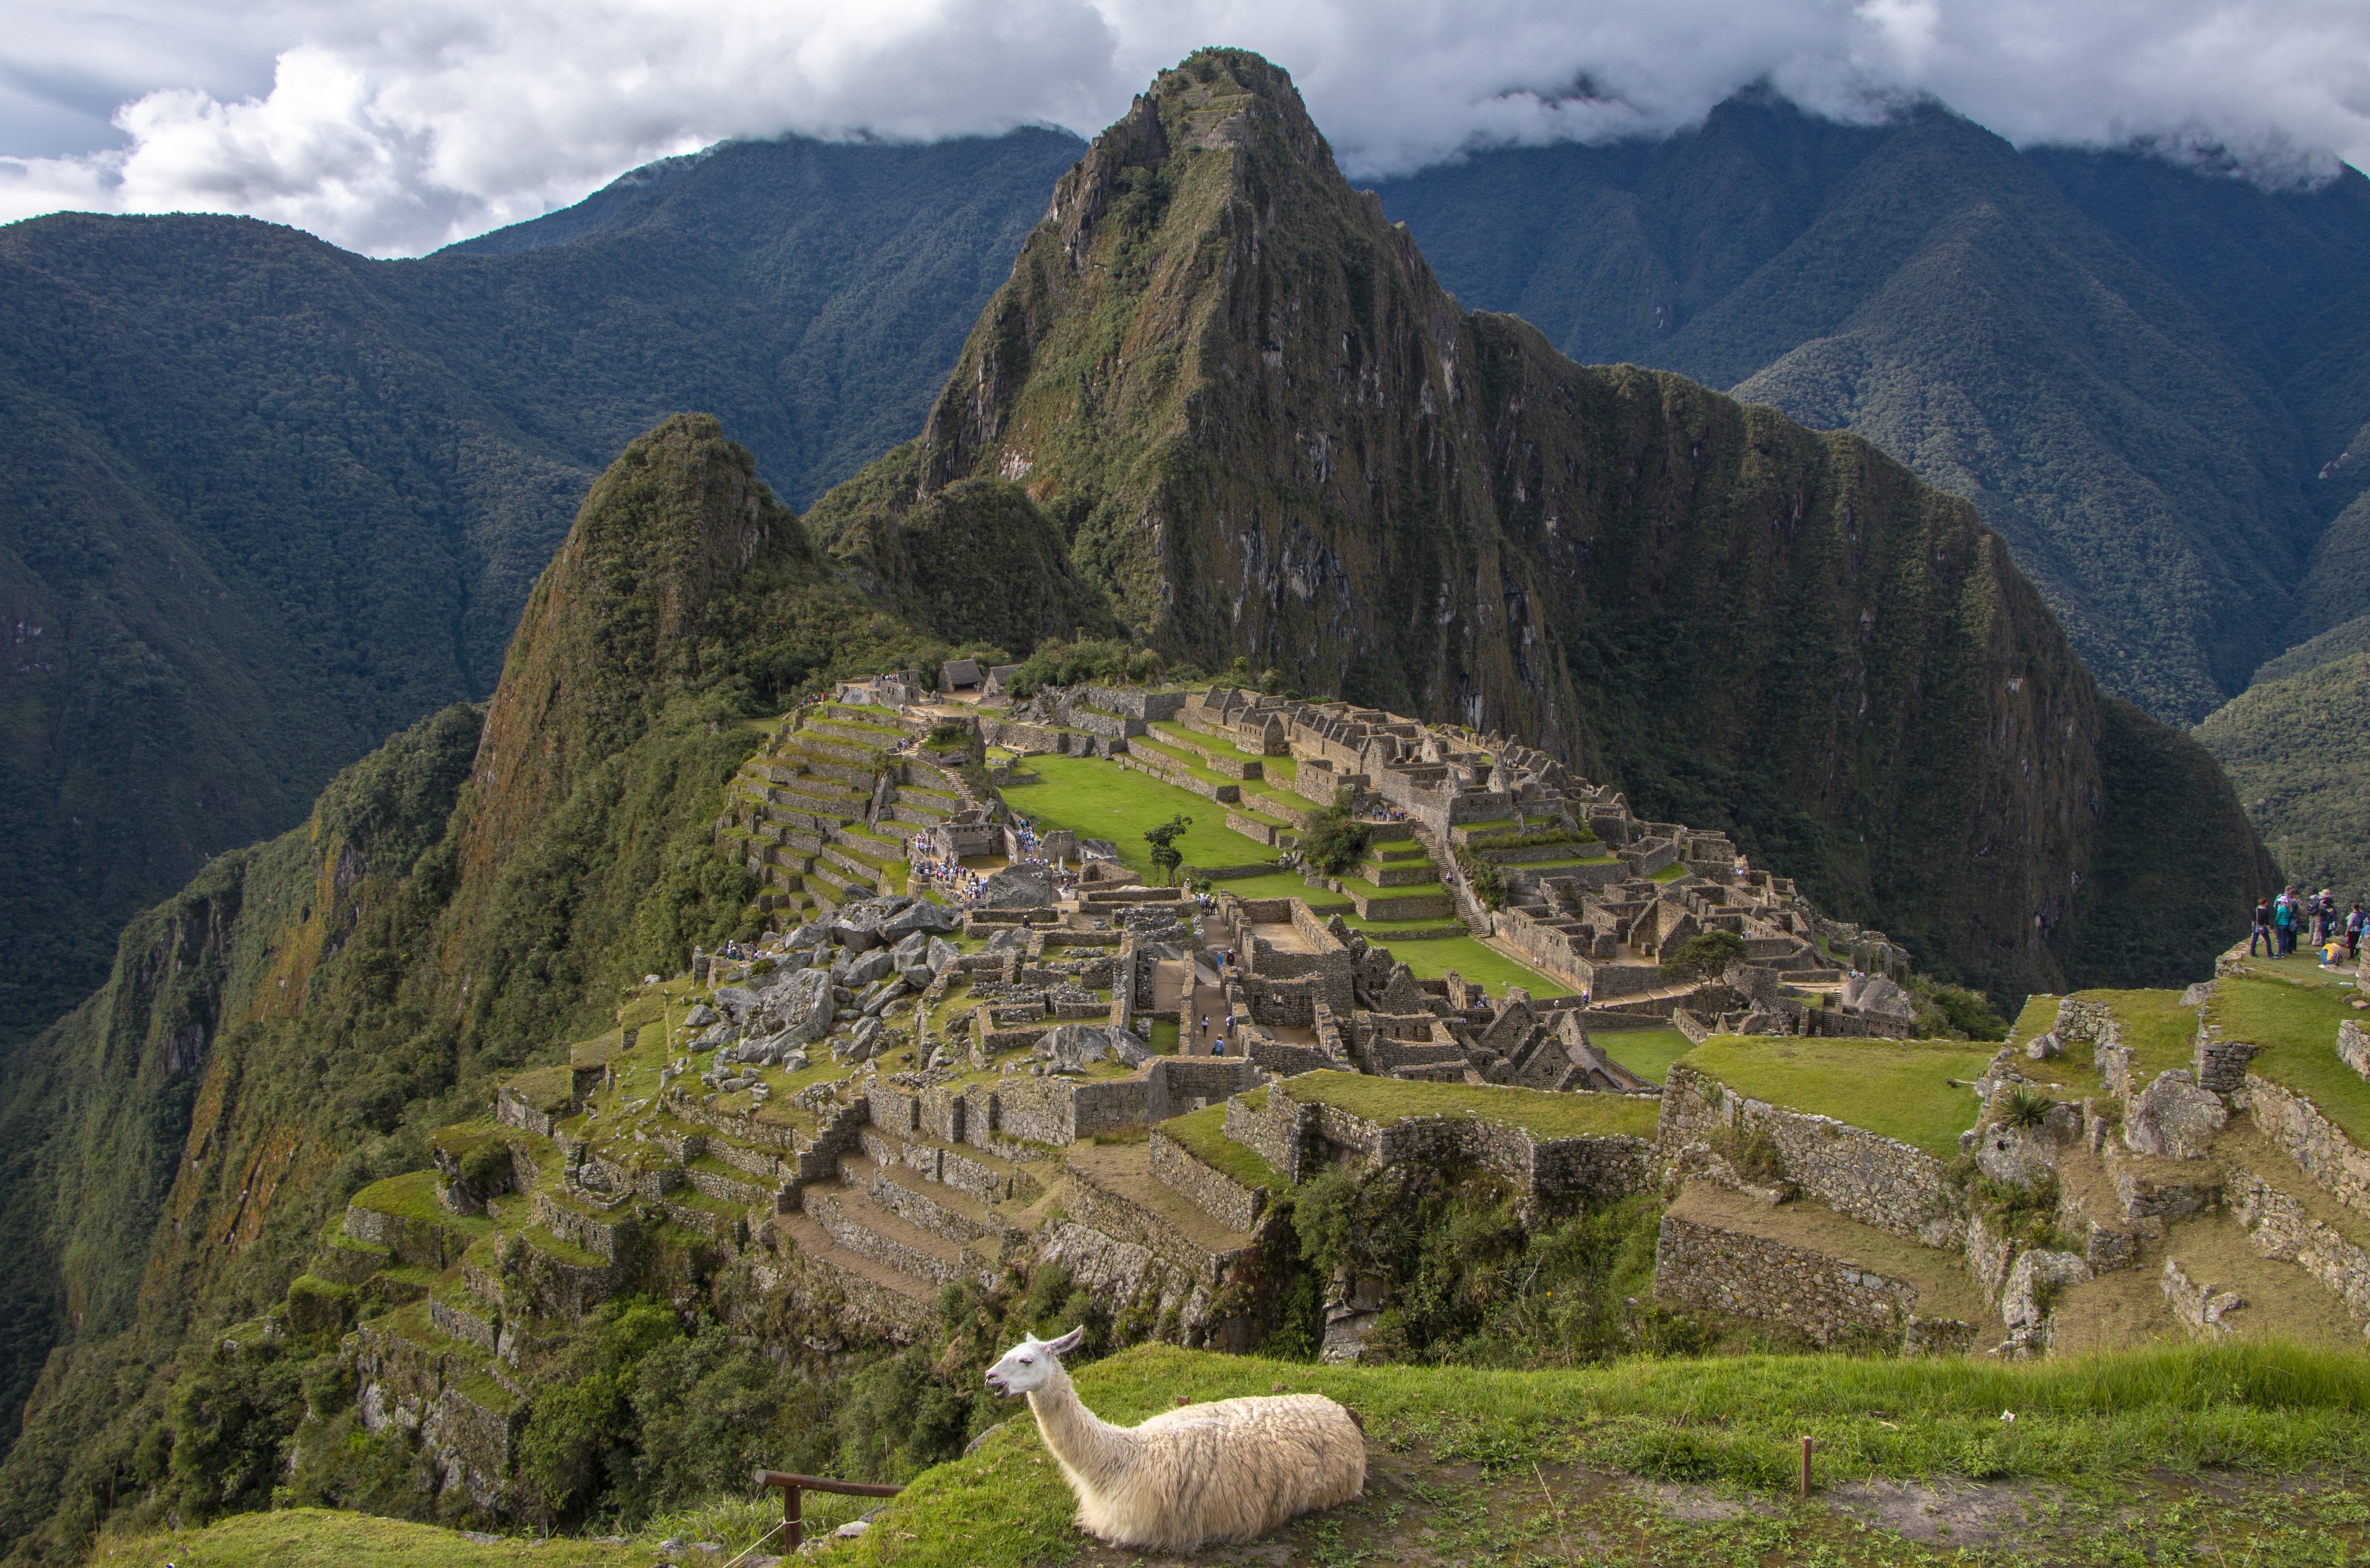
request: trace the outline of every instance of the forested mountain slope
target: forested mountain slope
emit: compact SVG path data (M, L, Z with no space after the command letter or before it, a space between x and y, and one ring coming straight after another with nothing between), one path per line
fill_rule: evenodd
M218 854L286 829L336 770L426 713L489 692L517 610L593 475L627 441L673 409L706 406L728 417L773 479L802 500L912 429L1077 143L1053 132L921 146L733 143L603 192L577 220L563 215L508 234L420 261L371 262L289 230L239 219L48 217L0 229L0 459L11 479L0 519L0 621L11 643L0 679L0 1047L45 1025L98 982L121 924Z
M1927 480L1977 502L2108 688L2175 722L2192 722L2246 686L2257 663L2369 607L2370 589L2345 575L2345 550L2315 552L2324 527L2360 490L2367 463L2331 464L2370 414L2370 181L2350 169L2320 190L2270 193L2220 171L2135 154L2024 152L1935 106L1873 128L1824 122L1766 96L1748 95L1720 107L1702 128L1661 142L1487 152L1380 188L1466 305L1520 313L1575 359L1663 365L1822 427L1862 433Z
M214 861L184 890L127 927L108 981L84 1004L1 1062L0 1319L0 1396L13 1411L31 1393L22 1433L0 1467L0 1540L36 1561L87 1530L101 1500L142 1472L136 1447L162 1424L213 1423L224 1444L275 1418L236 1382L171 1384L172 1356L283 1294L324 1218L362 1184L427 1162L426 1133L486 1104L494 1076L596 1026L621 982L733 933L753 882L712 851L708 833L726 780L760 737L741 719L778 704L780 672L885 667L944 653L843 586L712 418L682 416L632 443L596 485L530 600L490 704L443 709L340 773L297 830ZM269 1471L246 1483L268 1499Z

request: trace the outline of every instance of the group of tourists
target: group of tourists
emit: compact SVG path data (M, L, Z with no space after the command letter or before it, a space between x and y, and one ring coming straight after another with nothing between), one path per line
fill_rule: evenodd
M2365 925L2370 925L2370 914L2358 898L2348 910L2341 910L2333 890L2325 888L2316 895L2304 896L2292 885L2273 899L2258 900L2249 946L2249 956L2289 956L2295 952L2300 942L2308 941L2318 949L2323 967L2339 967L2357 961Z

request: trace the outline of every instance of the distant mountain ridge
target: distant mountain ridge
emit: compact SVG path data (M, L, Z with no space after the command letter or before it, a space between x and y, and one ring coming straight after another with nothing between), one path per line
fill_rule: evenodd
M801 502L913 429L1078 142L1056 132L924 146L738 142L626 177L581 206L420 261L371 262L288 229L236 218L54 216L0 228L0 457L13 478L0 538L0 1049L52 1021L98 980L121 925L218 854L290 827L334 772L428 712L489 692L519 608L596 474L625 443L678 408L717 410L789 497Z
M2047 597L2107 687L2176 722L2192 722L2246 686L2257 664L2370 606L2370 581L2343 580L2341 544L2370 519L2323 532L2362 489L2368 463L2320 475L2370 415L2370 181L2351 168L2320 191L2275 193L2140 154L2015 149L1980 127L1934 106L1873 128L1822 121L1768 95L1748 94L1718 108L1703 126L1660 142L1486 152L1379 188L1467 305L1520 313L1582 362L1622 360L1674 369L1821 427L1852 429L1937 484L1975 501Z

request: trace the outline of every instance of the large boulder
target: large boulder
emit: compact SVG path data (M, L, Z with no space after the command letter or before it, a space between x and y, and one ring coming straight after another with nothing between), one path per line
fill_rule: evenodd
M2093 1278L2093 1271L2084 1257L2066 1252L2038 1250L2019 1253L2010 1270L2001 1297L2000 1310L2003 1322L2012 1331L2035 1329L2047 1318L2055 1293Z
M853 952L860 952L879 946L882 941L881 925L886 914L879 904L869 901L846 905L831 920L827 933L838 944Z
M696 1029L703 1029L718 1021L719 1014L714 1009L704 1003L695 1005L683 1019L683 1026Z
M1021 926L1013 926L995 931L987 940L986 952L996 953L1025 948L1029 939L1029 928Z
M820 1038L829 1031L835 1005L830 974L825 971L809 968L792 972L785 982L767 993L770 1009L782 1025L782 1043L807 1043Z
M884 940L900 941L912 934L943 934L956 931L959 921L954 913L942 906L927 900L916 900L886 918L880 926L880 934Z
M990 875L981 884L976 902L979 907L998 910L1051 908L1055 900L1053 884L1049 872L1028 866L1007 866Z
M897 968L902 971L926 961L929 944L929 937L919 930L907 933L898 940L891 950Z
M2227 1123L2228 1113L2219 1097L2199 1086L2187 1070L2176 1069L2165 1071L2141 1093L2132 1098L2125 1116L2124 1142L2134 1152L2177 1159L2203 1158L2213 1141Z
M897 967L893 953L888 948L876 947L848 959L836 975L837 984L848 988L861 988L892 973Z
M738 1024L761 1004L759 993L752 988L735 985L718 989L713 994L713 1004L729 1019Z
M1845 1010L1869 1016L1908 1022L1915 1019L1915 1006L1907 992L1895 982L1882 974L1847 979L1843 990L1842 1003Z
M934 935L927 943L926 962L933 976L944 973L960 956L959 949L951 943Z
M1075 1023L1060 1024L1041 1035L1033 1055L1062 1071L1079 1071L1111 1054L1110 1031L1099 1025Z

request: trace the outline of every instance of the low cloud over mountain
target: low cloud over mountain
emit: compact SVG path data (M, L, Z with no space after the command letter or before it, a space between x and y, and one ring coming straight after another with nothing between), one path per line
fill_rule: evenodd
M731 137L784 133L931 139L1041 122L1089 131L1114 117L1152 70L1203 42L1254 47L1292 69L1350 172L1368 176L1407 171L1481 144L1657 134L1693 122L1741 86L1762 79L1803 106L1843 119L1876 118L1910 96L1931 95L2019 143L2154 143L2176 156L2214 158L2267 184L2309 181L2370 158L2370 13L2348 0L2109 0L2073 7L2042 0L1671 0L1648 7L1609 0L726 0L691 11L650 0L523 0L495 7L455 0L305 0L268 7L190 0L108 8L104 15L34 10L0 45L0 219L59 210L236 212L282 221L374 255L415 253L574 200L629 166Z

